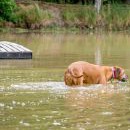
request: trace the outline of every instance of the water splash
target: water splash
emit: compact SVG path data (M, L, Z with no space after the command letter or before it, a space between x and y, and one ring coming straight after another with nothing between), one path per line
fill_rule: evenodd
M48 90L52 92L66 92L72 90L80 91L81 93L85 91L92 92L108 93L113 93L126 92L130 90L130 89L129 85L125 83L111 84L105 85L105 86L100 84L96 85L81 86L79 87L80 86L74 87L70 87L65 85L64 82L45 82L33 83L29 82L31 83L27 83L13 84L11 85L11 89L18 90L30 90L34 91L43 90Z

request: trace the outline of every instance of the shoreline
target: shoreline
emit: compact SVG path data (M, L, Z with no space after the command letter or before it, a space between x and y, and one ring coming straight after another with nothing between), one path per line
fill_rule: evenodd
M50 33L63 34L67 33L70 34L68 33L75 34L94 34L98 33L96 34L100 33L98 34L103 33L128 33L126 34L130 33L130 32L129 28L128 30L119 30L121 31L113 30L107 30L99 29L95 30L93 29L83 30L76 28L68 28L70 29L64 28L57 28L53 29L55 28L51 29L50 28L42 29L37 29L33 30L31 29L15 28L8 28L4 27L6 28L0 28L0 33L17 33L15 34L24 33Z
M87 32L107 31L105 32L111 31L129 31L130 29L130 13L129 6L119 5L111 5L103 6L99 14L97 14L94 7L89 5L82 6L80 5L64 5L64 6L60 4L59 5L55 4L50 4L40 3L32 2L34 3L26 4L28 5L20 3L16 5L18 6L15 16L15 22L8 21L0 19L0 32L75 32L80 33L84 32L89 33ZM120 9L121 6L124 9Z

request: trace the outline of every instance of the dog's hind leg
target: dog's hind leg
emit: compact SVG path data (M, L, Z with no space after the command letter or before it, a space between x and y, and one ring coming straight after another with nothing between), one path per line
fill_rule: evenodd
M80 79L79 77L79 82L78 82L80 86L83 86L83 77L81 77Z

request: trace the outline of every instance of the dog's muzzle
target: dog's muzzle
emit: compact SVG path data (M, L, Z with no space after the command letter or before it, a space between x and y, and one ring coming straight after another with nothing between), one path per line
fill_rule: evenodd
M127 82L128 80L128 76L125 74L124 73L121 79L122 82Z

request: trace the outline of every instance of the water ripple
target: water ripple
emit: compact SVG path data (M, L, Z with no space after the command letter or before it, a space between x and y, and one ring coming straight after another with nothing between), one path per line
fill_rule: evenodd
M125 83L126 84L121 83L115 84L109 84L105 86L100 84L96 85L92 85L77 87L79 86L75 87L70 87L65 85L64 82L45 82L33 83L29 82L31 83L27 83L13 84L11 85L10 89L19 90L34 90L32 91L41 90L50 90L54 92L65 92L70 90L74 90L79 91L82 96L82 94L84 91L93 92L108 93L115 93L124 92L128 92L130 89L129 85Z

